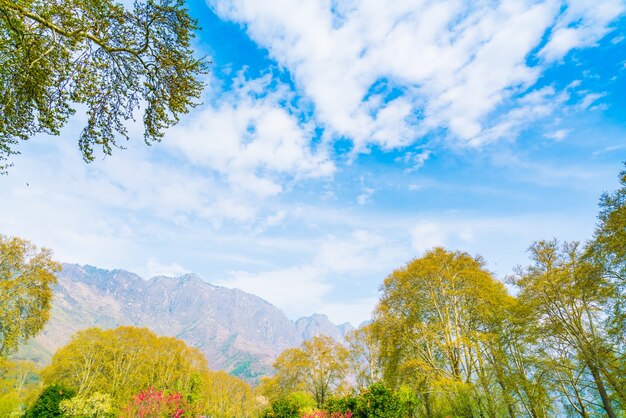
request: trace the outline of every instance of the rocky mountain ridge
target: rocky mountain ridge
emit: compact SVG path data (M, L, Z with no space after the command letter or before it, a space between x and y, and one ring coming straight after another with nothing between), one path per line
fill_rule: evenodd
M212 369L223 369L251 381L270 372L273 360L284 349L297 346L304 340L322 334L341 340L352 328L350 324L335 325L325 315L317 314L292 321L276 307L259 297L240 290L213 285L204 281L194 273L175 278L159 276L146 280L135 274L124 270L105 270L85 265L65 264L58 277L50 320L42 333L19 351L18 356L33 359L41 364L47 363L55 351L66 343L76 331L93 326L108 328L124 325L146 326L158 334L180 338L204 352Z

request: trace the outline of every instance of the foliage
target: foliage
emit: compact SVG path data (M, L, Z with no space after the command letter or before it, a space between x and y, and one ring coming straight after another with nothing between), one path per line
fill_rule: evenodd
M0 416L4 417L17 416L21 415L19 411L20 405L20 401L16 393L6 393L0 395Z
M145 143L161 140L165 129L178 121L179 115L189 111L201 94L203 84L199 79L206 71L206 63L193 57L190 43L198 24L189 16L182 0L150 0L133 2L132 9L111 0L94 1L78 0L0 0L0 132L0 163L16 152L16 144L38 133L58 134L75 110L73 104L86 109L87 121L79 139L79 146L86 161L94 160L94 147L100 147L105 154L110 154L117 145L116 136L128 138L127 121L132 120L134 111L142 106ZM1 172L7 165L0 165Z
M626 280L626 193L626 169L620 173L619 178L621 188L612 193L604 193L600 200L600 212L598 216L599 221L592 241L590 245L592 251L596 257L600 258L607 272L620 281Z
M303 343L301 348L288 349L279 355L274 364L277 373L273 380L264 381L266 387L271 388L271 391L280 396L295 391L303 391L309 393L315 401L317 406L321 407L329 397L343 390L348 369L348 350L328 336L317 336Z
M344 413L357 411L357 407L358 397L351 394L347 394L347 395L339 397L333 397L329 398L324 406L324 410L330 413Z
M126 326L110 330L91 328L78 332L65 347L58 350L53 357L51 364L42 370L42 378L46 384L62 384L76 388L80 397L88 397L97 392L110 394L115 406L126 405L139 388L156 387L164 390L178 392L186 396L192 394L196 383L195 374L208 372L206 360L199 350L187 346L183 341L168 337L159 337L147 329Z
M372 325L368 324L352 331L346 337L349 353L349 361L350 369L356 380L356 389L365 388L382 378L382 366L380 354L380 346L372 334Z
M624 385L619 380L616 365L619 353L606 341L606 333L603 329L606 316L605 309L615 290L602 274L602 268L583 259L578 243L567 243L559 244L556 240L536 242L530 249L533 264L521 272L519 278L515 282L520 288L519 300L532 312L530 319L542 336L541 353L554 376L556 390L568 407L583 415L596 411L598 402L609 417L617 417L610 393L626 405L623 393Z
M22 411L33 402L40 391L40 381L36 365L32 361L18 360L10 360L0 358L0 416L20 415L20 411Z
M166 393L161 390L157 390L151 388L142 391L133 397L130 403L122 409L121 418L155 418L159 417L168 418L179 418L185 415L186 411L189 416L190 407L180 393L174 392Z
M626 333L626 290L626 169L619 174L619 179L621 187L613 193L604 193L600 200L600 212L598 216L599 221L592 240L587 247L585 256L593 262L602 268L604 277L615 287L616 293L612 301L609 322L609 331L612 335L612 343L620 346L622 350L626 350L626 342L623 337Z
M322 410L318 410L313 412L302 415L302 418L352 418L353 416L352 412L344 412L346 413L338 412L327 412Z
M483 260L460 252L450 252L437 247L392 273L383 283L383 292L372 327L375 338L379 341L385 381L393 388L404 384L412 386L419 397L422 413L429 417L440 407L443 414L480 415L498 415L506 406L506 391L499 385L496 371L488 356L495 343L494 336L514 301L502 285L485 269Z
M151 401L158 402L173 401L168 397L175 393L181 394L181 404L188 413L191 407L196 413L217 418L227 418L235 416L243 418L255 416L261 407L251 387L241 380L224 372L216 372L208 370L205 357L199 350L188 346L182 341L169 337L159 337L146 328L121 327L111 330L92 328L78 332L67 345L56 352L50 365L41 371L45 384L60 383L77 388L79 397L67 405L93 407L99 393L111 397L112 412L116 413L123 407L152 405ZM137 395L137 388L158 388Z
M304 397L297 393L292 393L285 397L274 400L271 404L269 409L267 409L260 415L264 418L301 418L301 412L305 409L312 406L312 402L310 402L308 397Z
M56 384L47 387L44 389L35 402L26 412L23 418L49 418L62 417L63 415L60 409L60 403L64 400L72 398L76 392L75 390L60 384Z
M99 418L114 417L113 410L112 400L110 395L96 392L88 397L84 397L76 396L70 399L66 399L60 402L59 407L64 416L69 417L80 417Z
M15 237L11 238L0 235L0 319L0 357L5 356L16 349L18 344L37 334L44 326L49 317L49 312L53 295L51 287L56 281L55 273L60 271L61 266L52 260L52 252L46 249L39 249L28 241Z
M371 385L365 391L361 393L357 400L356 417L379 418L396 418L407 415L402 413L402 407L398 399L392 391L387 388L384 384L379 382Z
M189 399L196 407L197 411L201 414L209 417L218 418L225 418L236 417L241 418L256 417L262 406L250 385L238 378L230 375L223 371L214 372L212 371L207 371L199 375L197 394L195 400Z
M410 388L403 386L395 391L389 388L382 382L376 382L365 388L361 388L359 395L347 395L343 397L329 399L324 408L329 417L337 416L342 417L349 413L351 417L358 418L391 418L412 417L414 412L415 406L417 401L414 393Z

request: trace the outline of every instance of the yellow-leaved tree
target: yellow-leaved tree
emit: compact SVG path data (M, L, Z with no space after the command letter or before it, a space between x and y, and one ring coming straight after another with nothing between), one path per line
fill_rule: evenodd
M295 392L306 393L311 396L318 407L322 406L330 396L339 394L346 386L346 378L348 371L348 351L344 346L327 336L317 336L304 342L300 348L287 349L280 354L273 365L277 372L274 377L264 380L262 386L266 395L271 399L278 399Z
M15 237L6 237L0 234L0 357L6 356L16 349L20 343L36 335L44 326L49 317L49 312L53 295L52 287L56 282L55 273L61 270L61 265L53 260L51 251L46 249L39 249L31 242Z
M482 259L460 252L451 252L441 248L435 248L392 273L386 278L382 287L383 292L372 327L373 334L379 341L385 381L392 387L410 384L421 401L421 414L428 417L444 414L468 416L503 416L513 408L501 383L491 353L497 341L497 334L501 321L507 317L507 308L515 303L502 284L485 269Z
M78 397L86 398L96 393L110 394L115 405L119 407L129 402L132 396L144 389L153 387L162 390L174 391L186 395L190 394L198 387L194 383L194 375L200 375L208 370L206 359L200 351L186 345L183 341L170 337L160 337L148 329L129 326L124 326L108 330L92 328L77 332L69 343L54 354L51 364L42 370L42 378L45 385L59 384L76 389Z
M255 416L259 404L251 387L242 380L224 373L209 370L205 356L196 348L188 346L181 340L171 337L158 336L148 329L129 326L122 326L115 329L106 330L91 328L76 333L68 344L56 352L50 365L42 369L42 379L46 386L59 384L76 390L76 398L65 402L63 406L67 411L95 410L97 406L101 407L110 398L113 412L120 412L137 395L146 390L159 394L178 394L188 409L185 414L202 415L220 418Z

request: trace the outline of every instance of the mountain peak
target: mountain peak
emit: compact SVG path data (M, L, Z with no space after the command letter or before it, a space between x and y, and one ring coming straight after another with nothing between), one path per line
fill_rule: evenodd
M202 280L200 276L191 273L178 277L157 276L146 281L136 274L123 270L106 270L87 265L65 264L59 274L53 302L52 316L45 329L36 339L30 350L39 353L39 363L46 363L56 349L65 344L76 331L93 326L109 328L125 325L147 326L158 334L180 338L204 352L212 368L226 370L252 381L260 376L271 373L271 365L278 354L287 348L295 347L315 335L325 334L340 341L345 333L330 321L326 315L317 313L293 322L284 313L264 299L240 290L213 285Z

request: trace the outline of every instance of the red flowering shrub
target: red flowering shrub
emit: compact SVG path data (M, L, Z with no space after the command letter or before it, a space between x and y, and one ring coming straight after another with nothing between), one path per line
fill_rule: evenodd
M304 414L301 418L352 418L353 414L349 411L344 413L339 412L335 412L329 413L325 411L315 411L313 412Z
M120 416L123 418L180 418L184 416L185 410L189 411L189 405L181 394L176 392L170 393L166 393L161 390L157 390L150 388L139 393L133 397L130 403L124 407Z

